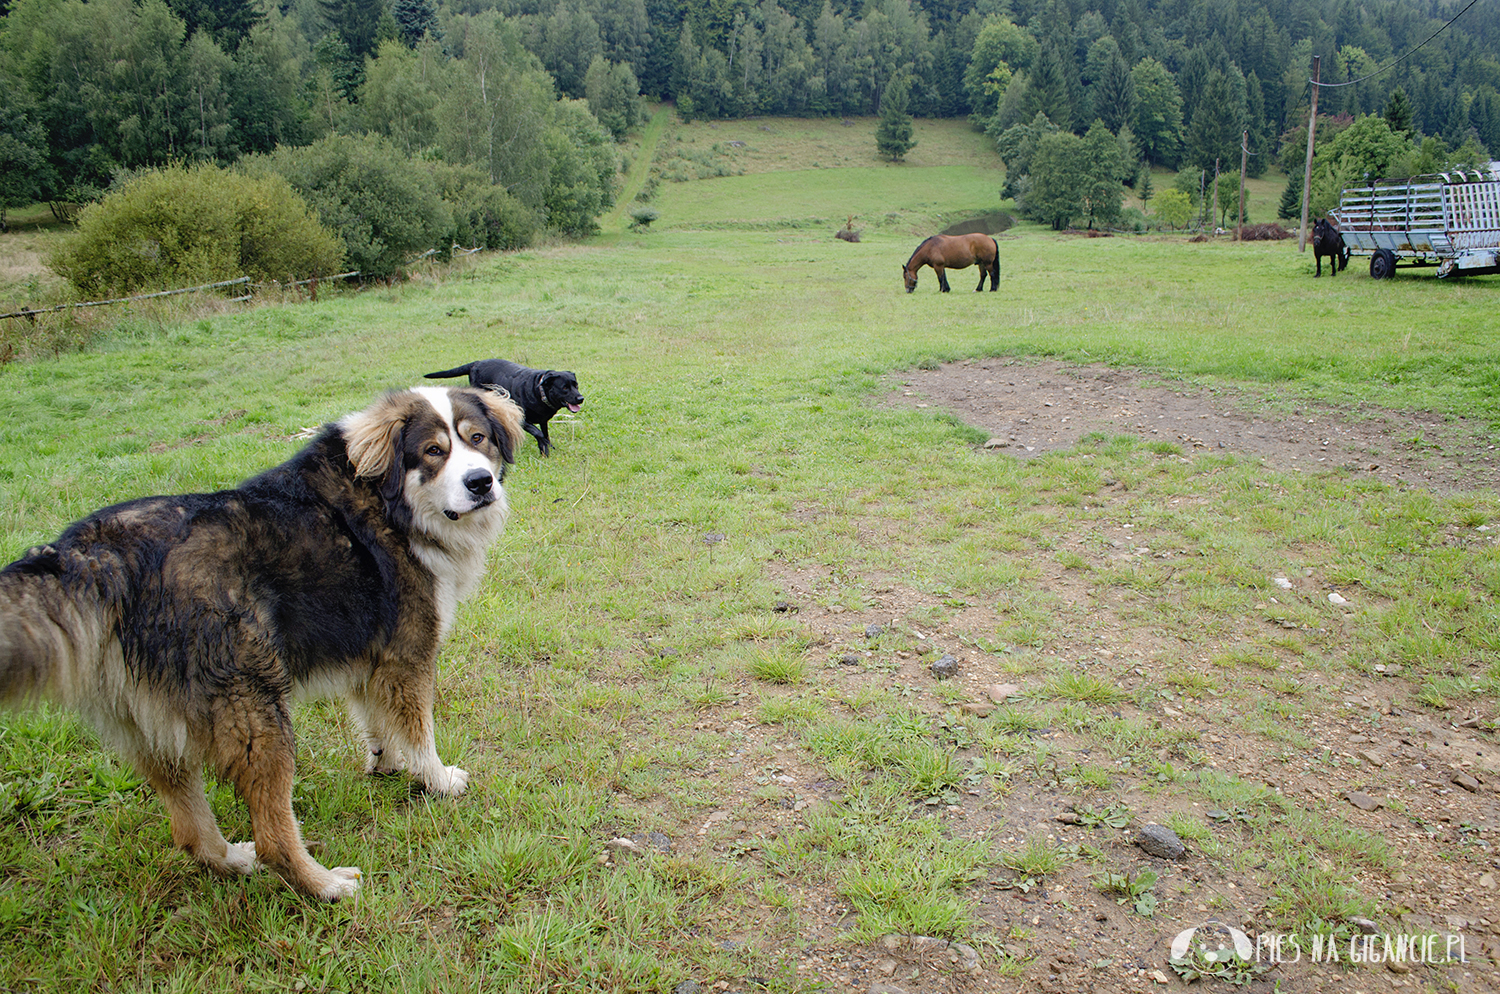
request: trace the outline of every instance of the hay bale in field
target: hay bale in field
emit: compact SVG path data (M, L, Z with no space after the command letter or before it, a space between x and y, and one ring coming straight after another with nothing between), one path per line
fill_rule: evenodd
M1241 232L1241 240L1247 241L1256 240L1283 240L1293 237L1292 233L1278 223L1264 223L1266 224L1245 225Z

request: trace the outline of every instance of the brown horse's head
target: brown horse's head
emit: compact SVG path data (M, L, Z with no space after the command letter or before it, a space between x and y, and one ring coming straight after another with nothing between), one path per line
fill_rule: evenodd
M920 267L913 267L906 265L902 267L902 271L906 292L911 293L916 289L918 281L918 271Z

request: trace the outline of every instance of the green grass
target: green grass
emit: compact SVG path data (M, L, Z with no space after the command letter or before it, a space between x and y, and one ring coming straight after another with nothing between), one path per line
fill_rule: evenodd
M896 168L867 163L838 122L799 122L779 173L771 136L752 135L744 175L660 186L654 229L470 260L444 276L307 303L193 315L123 309L86 350L0 365L0 554L9 560L100 505L144 494L224 488L292 454L299 434L435 369L490 355L578 371L587 400L581 417L554 419L551 459L527 447L507 482L514 518L442 651L439 751L474 775L469 794L453 802L414 795L402 778L369 780L338 705L299 705L297 811L318 858L365 868L359 899L333 908L309 905L267 878L211 880L174 852L160 803L71 717L47 710L0 719L0 924L2 989L672 990L680 980L814 990L797 971L809 893L852 922L845 944L895 931L984 938L983 878L998 866L1035 877L1072 872L1073 854L1042 840L1009 851L948 819L950 806L996 823L1000 777L1010 790L1157 791L1173 801L1226 811L1226 823L1184 817L1173 824L1270 894L1266 923L1290 925L1379 910L1371 877L1390 860L1367 834L1211 766L1207 750L1143 716L1160 694L1206 728L1293 752L1312 743L1298 717L1315 708L1339 719L1340 685L1376 662L1400 662L1413 678L1403 691L1437 713L1493 695L1500 676L1500 551L1474 527L1500 519L1496 495L1391 488L1343 475L1277 475L1249 461L1104 438L1030 463L985 453L974 430L929 411L885 405L888 373L977 356L1039 357L1137 367L1161 382L1243 389L1271 406L1369 403L1500 423L1497 344L1472 318L1494 310L1500 280L1315 280L1293 244L1061 236L1024 223L1001 236L1001 292L902 293L897 267L935 223L998 206L999 172L976 157ZM927 632L994 610L970 645L1024 685L1026 698L985 718L948 718L961 685L936 690L890 668ZM937 600L866 646L861 630L827 638L796 614L775 611L793 576L808 586L807 605L856 613L893 585ZM1270 576L1304 566L1368 593L1348 620L1314 603L1270 605ZM1163 685L1136 681L1123 657L1104 663L1089 639L1103 612L1174 666ZM1119 562L1101 532L1125 522L1154 547L1193 555ZM655 831L670 837L671 852L615 853L608 840ZM243 807L220 785L211 800L231 837L249 831ZM933 151L970 140L955 129L917 135ZM849 213L866 228L859 244L831 238ZM872 650L866 667L839 666L845 643Z

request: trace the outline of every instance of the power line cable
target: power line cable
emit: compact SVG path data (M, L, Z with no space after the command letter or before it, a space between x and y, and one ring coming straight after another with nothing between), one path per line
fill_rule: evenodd
M1476 4L1479 0L1470 0L1470 3L1461 10L1418 45L1402 56L1382 67L1358 79L1337 83L1326 83L1309 80L1310 85L1326 88L1338 88L1358 84L1379 75L1415 54L1439 34L1450 26L1460 17Z

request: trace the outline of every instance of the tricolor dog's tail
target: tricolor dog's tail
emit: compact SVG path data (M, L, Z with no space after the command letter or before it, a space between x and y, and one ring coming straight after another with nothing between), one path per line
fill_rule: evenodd
M446 378L462 376L468 376L475 362L470 362L459 367L453 369L425 374L425 378Z
M10 707L30 705L44 699L75 706L83 702L91 683L97 688L104 645L108 630L101 601L90 584L68 579L61 555L50 545L31 549L25 557L0 570L0 704Z

